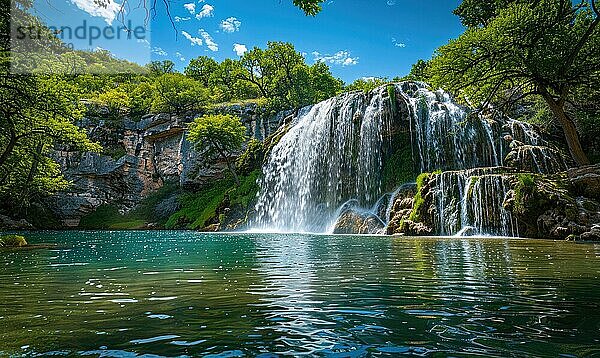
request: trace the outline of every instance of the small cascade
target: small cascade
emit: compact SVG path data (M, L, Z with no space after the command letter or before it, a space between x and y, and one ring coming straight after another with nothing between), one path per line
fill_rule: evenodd
M254 228L260 230L299 232L323 232L335 221L337 209L348 200L355 199L361 207L371 207L382 194L380 174L383 166L384 132L390 128L392 113L387 88L380 87L369 95L359 92L347 93L320 103L307 109L296 118L295 124L273 149L268 162L263 169L264 174L256 206L257 215Z
M479 168L471 170L445 172L435 175L434 201L437 209L437 216L435 220L436 232L441 235L481 235L518 236L517 227L512 216L503 206L504 201L510 186L507 180L507 176L502 174L496 174L496 168Z

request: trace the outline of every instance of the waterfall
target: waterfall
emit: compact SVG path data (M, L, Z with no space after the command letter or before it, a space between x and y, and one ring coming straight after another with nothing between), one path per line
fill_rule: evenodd
M374 204L381 195L382 152L384 147L384 132L390 125L392 114L387 88L380 87L369 95L361 92L347 93L320 103L301 112L289 131L273 149L263 170L264 174L256 206L255 229L294 232L323 232L336 219L335 214L340 205L353 198L360 206L368 207Z
M495 173L495 168L478 168L478 169L459 171L448 171L436 175L434 197L437 210L437 217L435 223L438 235L479 235L518 236L517 224L510 213L504 209L503 205L509 186L505 175Z
M395 194L383 192L382 172L392 137L399 126L410 132L413 154L414 167L423 172L445 171L436 175L434 200L437 210L437 233L444 235L469 233L517 236L514 220L502 205L509 188L505 176L489 169L509 165L519 170L543 172L555 172L567 166L563 159L542 139L533 126L503 117L486 117L456 103L442 90L430 91L424 83L404 82L380 87L368 93L356 92L343 94L302 110L294 119L289 130L273 148L264 166L252 226L254 230L288 232L323 232L335 226L338 216L351 210L358 215L346 215L346 218L376 216L380 221L389 222Z

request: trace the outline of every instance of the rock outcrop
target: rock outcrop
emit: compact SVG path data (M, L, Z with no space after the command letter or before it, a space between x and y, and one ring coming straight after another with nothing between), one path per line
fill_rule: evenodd
M82 217L103 205L114 205L123 213L130 211L143 199L160 188L166 183L178 183L181 188L192 189L201 187L207 183L223 177L226 170L226 164L219 159L196 151L186 137L187 124L193 120L194 116L180 117L163 114L143 116L139 121L126 118L113 120L98 118L89 118L82 121L79 125L88 131L90 137L102 144L105 150L102 154L84 153L68 148L58 148L53 157L60 164L65 177L74 184L67 190L57 194L47 200L47 204L66 227L76 227ZM247 128L247 134L251 137L262 139L274 132L285 118L286 113L270 116L263 114L256 103L217 107L212 112L226 113L238 115ZM233 157L239 153L230 153Z

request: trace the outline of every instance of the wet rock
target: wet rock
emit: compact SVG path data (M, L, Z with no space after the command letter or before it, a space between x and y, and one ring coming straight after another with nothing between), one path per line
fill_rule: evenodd
M596 225L592 226L589 231L585 232L579 236L583 240L596 241L600 241L600 223Z
M433 235L434 233L432 228L420 222L416 222L409 220L404 220L401 229L402 233L406 235L413 236L426 236Z
M369 213L361 213L351 209L346 211L338 218L333 231L334 234L379 234L384 228L384 223L376 215Z

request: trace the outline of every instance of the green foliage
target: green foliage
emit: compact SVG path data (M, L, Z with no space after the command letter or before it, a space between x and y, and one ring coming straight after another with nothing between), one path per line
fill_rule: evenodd
M322 9L320 4L324 2L324 0L293 0L293 4L297 6L304 11L306 15L310 16L314 16L319 13Z
M255 86L262 97L266 98L273 102L275 107L279 109L300 107L318 102L320 100L334 96L341 88L341 81L333 78L327 66L321 63L310 66L306 64L303 56L295 50L294 46L288 43L278 42L269 42L266 49L254 48L246 53L239 61L238 78Z
M239 205L243 208L248 208L254 200L260 188L258 184L258 180L262 173L260 169L258 169L251 172L245 176L241 180L241 185L231 188L227 193L229 200L231 206Z
M260 140L252 139L248 143L245 152L237 159L236 165L242 174L246 174L249 173L255 169L259 169L262 165L264 158L264 149L263 144Z
M395 136L393 148L391 156L385 160L382 174L383 178L383 183L384 189L390 191L405 183L413 182L417 174L414 168L415 168L412 154L412 148L410 136L410 133L400 133Z
M246 139L246 128L242 123L239 117L218 114L216 115L206 115L196 118L189 126L188 139L195 145L198 150L203 151L207 149L214 150L223 155L228 151L234 151L240 149Z
M72 85L60 77L20 76L9 74L0 68L0 107L12 110L0 112L0 202L0 210L8 211L13 214L27 208L30 204L67 187L68 183L63 177L58 164L50 156L55 145L68 145L75 149L98 152L102 148L88 139L85 132L76 126L75 122L81 117L83 107L78 103L76 94L72 89Z
M232 179L228 178L218 181L194 193L187 193L180 196L179 200L181 208L169 218L165 225L166 229L202 229L209 225L208 223L216 219L222 223L226 216L218 213L218 209L225 204L231 208L237 207L243 210L247 210L254 200L259 189L257 182L261 174L260 170L256 170L240 178L240 184L236 185Z
M153 61L146 65L146 68L150 76L156 77L161 76L167 74L175 74L174 64L171 60L164 60L162 61Z
M120 88L115 88L99 94L95 100L96 105L104 106L108 109L109 115L114 118L117 118L123 114L128 112L128 110L131 105L131 99L128 93L127 93Z
M429 62L421 59L419 59L416 63L412 65L410 73L406 76L402 78L395 78L394 81L416 81L429 82Z
M185 75L196 80L201 82L205 87L209 87L211 83L211 78L213 74L218 69L219 65L215 60L206 56L201 56L194 59L192 59L184 71Z
M517 177L518 182L514 189L515 193L515 201L513 209L515 213L520 214L524 214L526 205L525 202L528 197L532 195L535 189L536 183L535 185L536 179L533 174L519 174Z
M240 118L229 115L206 115L196 118L189 126L188 137L198 151L206 151L210 154L217 153L227 164L229 171L233 176L235 181L239 186L239 181L235 169L231 163L228 156L230 152L239 150L247 139L246 134L246 128L242 123Z
M225 197L226 192L232 187L233 183L230 179L225 179L217 182L198 192L183 194L179 199L181 209L171 216L165 224L165 228L170 229L201 229L205 227L208 220L215 216L217 209Z
M386 78L377 78L374 77L370 78L363 78L355 80L354 82L348 85L343 90L347 92L352 91L362 91L366 93L371 91L376 88L389 83L389 80Z
M153 223L158 225L159 227L165 224L168 218L162 217L156 212L156 207L164 200L177 193L178 187L174 184L167 184L144 199L140 203L135 209L125 214L121 214L116 206L110 205L103 205L99 207L93 212L83 217L80 222L79 228L84 229L111 229L116 230L139 229L146 228L147 224Z
M164 112L174 114L183 114L189 111L198 111L208 103L210 94L208 90L203 87L201 83L196 81L181 74L164 74L156 78L154 85L154 95L151 109L155 112Z
M4 236L0 236L0 247L20 247L27 246L28 244L25 238L25 237L17 235L6 235Z

